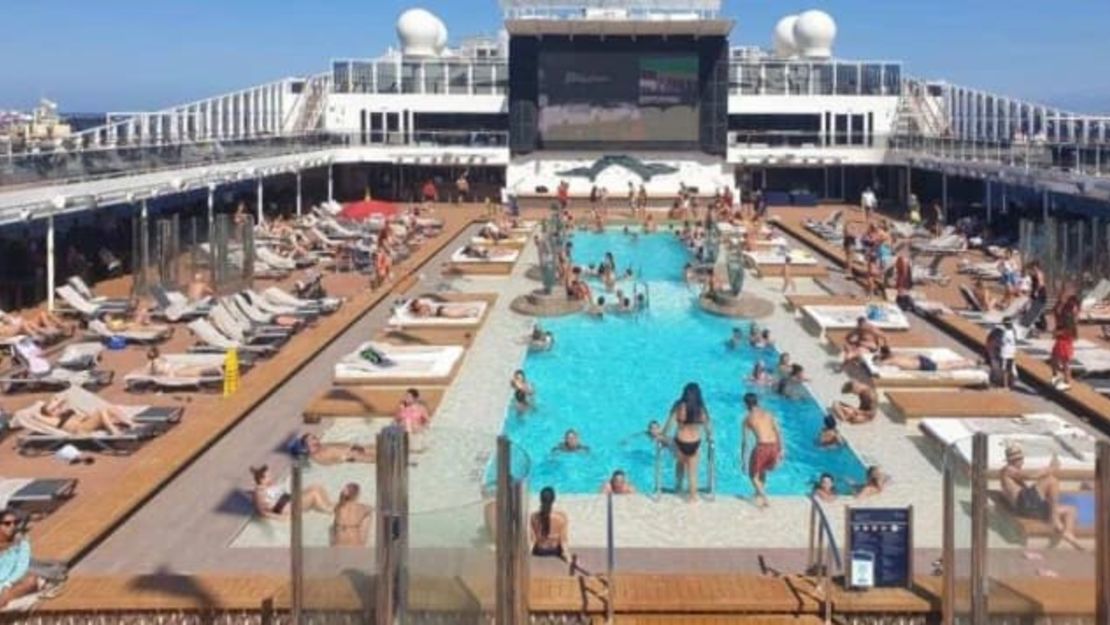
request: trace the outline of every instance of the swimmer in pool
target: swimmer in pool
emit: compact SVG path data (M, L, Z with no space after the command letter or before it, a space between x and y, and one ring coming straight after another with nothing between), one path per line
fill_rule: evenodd
M578 434L573 428L565 432L562 442L553 448L551 452L566 453L571 453L588 452L590 447L583 445Z
M813 496L823 502L830 503L836 500L837 496L835 488L835 481L832 475L828 473L823 473L820 477L812 492Z
M740 327L734 327L729 339L725 341L726 348L730 350L737 350L744 344L744 338L742 330Z
M609 479L604 482L601 488L601 493L618 495L633 494L637 493L634 486L629 482L624 471L619 469L614 471Z
M541 326L537 324L533 329L529 337L529 351L534 352L539 352L548 351L553 348L555 340L553 334L549 331L543 330Z
M751 375L748 379L748 381L754 384L766 386L772 384L774 380L773 376L768 372L765 366L762 362L757 360L752 370Z
M818 446L824 448L838 447L844 444L843 438L841 436L838 429L837 418L831 415L827 415L824 419L824 426L819 435L818 440Z

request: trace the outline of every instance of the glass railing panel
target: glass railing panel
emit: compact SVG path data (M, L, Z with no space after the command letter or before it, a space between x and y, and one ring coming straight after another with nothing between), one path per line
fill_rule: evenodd
M954 623L970 624L972 585L972 490L971 475L972 439L968 437L953 442L946 448L942 458L942 469L945 475L944 492L945 503L944 512L944 545L937 563L943 570L941 593L945 609L954 619Z

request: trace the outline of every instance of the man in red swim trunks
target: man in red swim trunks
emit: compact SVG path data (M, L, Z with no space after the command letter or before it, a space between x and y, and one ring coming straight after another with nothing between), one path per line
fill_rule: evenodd
M1081 309L1079 301L1074 291L1064 291L1053 312L1056 324L1055 339L1052 351L1051 364L1053 372L1053 384L1057 390L1069 390L1072 380L1070 363L1074 356L1074 342L1078 335L1078 317Z
M765 508L768 504L765 490L766 474L781 463L784 456L781 433L777 420L769 413L760 407L757 394L749 393L744 396L744 402L748 412L743 424L740 462L742 466L747 453L749 431L756 441L748 461L749 475L756 492L755 502L758 507Z

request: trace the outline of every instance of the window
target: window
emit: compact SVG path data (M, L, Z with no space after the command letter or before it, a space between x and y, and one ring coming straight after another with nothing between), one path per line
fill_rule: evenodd
M419 93L419 84L420 64L416 63L403 63L401 69L401 93Z
M809 92L810 70L810 66L806 64L796 64L788 66L788 93L791 95L807 95Z
M832 95L834 92L834 75L833 66L828 64L813 65L812 71L813 75L813 93L816 95Z
M494 92L497 94L504 94L508 93L509 87L509 69L507 63L499 63L494 66L496 70L496 79L494 87Z
M398 77L397 72L398 68L395 63L387 62L382 62L377 64L377 93L399 93Z
M764 89L763 93L767 95L782 95L786 93L786 69L784 65L775 63L769 64L764 65Z
M883 87L882 82L882 65L868 64L862 67L862 95L866 95L873 96L882 94Z
M460 63L452 63L448 65L448 85L449 93L454 94L468 94L469 86L468 74L469 75L468 65Z
M348 83L350 75L350 64L347 62L335 62L333 65L333 87L336 93L346 93L348 90Z
M428 63L424 65L424 93L429 94L442 94L446 93L446 73L443 65L438 63Z
M885 95L899 95L901 92L901 66L896 64L889 64L884 66L884 75L883 79Z
M353 62L350 69L351 75L351 88L354 93L371 93L373 89L373 76L374 64L366 62Z
M857 95L859 91L859 66L852 64L838 64L835 66L836 76L836 94L841 95Z
M740 64L740 93L744 95L759 95L761 86L761 65L752 63Z
M474 74L474 94L493 94L493 66L486 64L477 64L473 66Z

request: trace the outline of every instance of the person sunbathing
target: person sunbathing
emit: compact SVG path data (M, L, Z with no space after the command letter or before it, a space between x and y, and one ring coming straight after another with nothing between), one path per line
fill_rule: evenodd
M335 546L347 546L362 547L367 544L371 528L374 524L373 511L371 507L359 501L360 489L359 484L351 482L345 485L339 494L339 501L336 505L333 512L333 523L330 529L330 545Z
M254 489L252 499L256 514L263 519L280 520L287 520L291 514L291 504L293 497L288 491L275 483L268 465L263 465L250 468L254 483ZM324 489L318 485L310 485L302 490L302 510L326 513L331 512L334 507Z
M478 237L495 242L507 240L510 236L496 224L490 223L481 228L478 233Z
M477 318L481 314L482 306L462 303L439 302L423 298L414 298L408 305L407 310L412 316L420 318L431 318L435 317L453 319Z
M917 371L930 372L973 369L977 367L978 363L968 359L961 358L939 361L922 354L894 354L888 346L884 346L880 350L874 361L876 365L889 366L906 371Z
M223 367L207 364L186 364L173 362L164 357L157 355L157 350L152 350L148 355L147 372L153 376L180 378L198 378L223 377ZM150 358L152 353L154 357Z
M151 323L151 317L148 304L138 303L129 317L122 313L113 313L105 316L105 324L112 332L143 331L163 332L168 330L168 326Z
M984 312L1001 309L1000 302L1000 298L996 297L986 285L982 278L977 277L972 288L973 295L982 307Z
M374 463L376 459L376 451L373 445L368 447L344 443L323 443L317 435L312 433L305 433L299 440L300 446L314 463L325 466L347 463Z
M1057 475L1060 469L1059 459L1054 454L1047 470L1034 474L1024 470L1024 454L1020 445L1012 442L1006 449L1006 463L999 475L1003 495L1017 514L1022 517L1050 523L1060 539L1081 550L1083 550L1075 534L1077 522L1077 510L1072 506L1060 504L1060 484Z
M70 434L80 436L89 435L99 431L104 431L114 436L119 435L122 430L134 428L136 424L120 411L112 407L89 412L82 411L70 405L63 397L55 396L41 406L36 416L38 420L52 428L64 431Z

